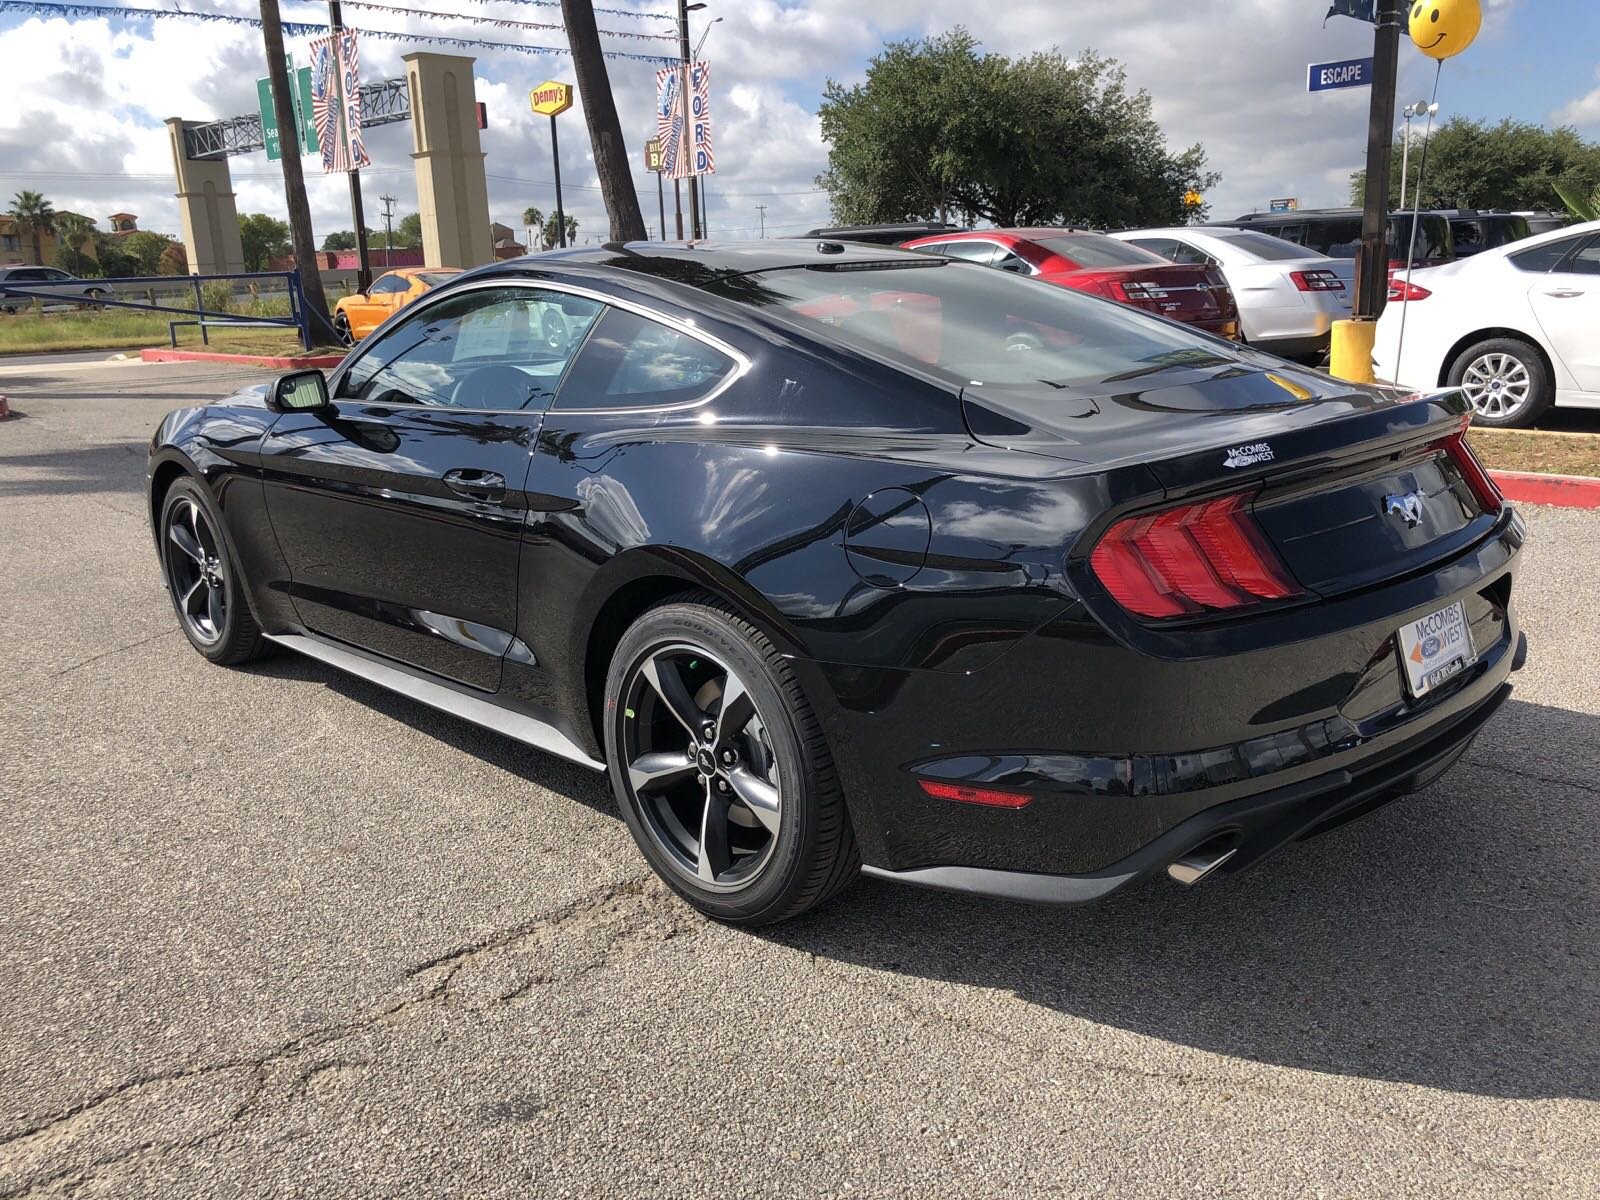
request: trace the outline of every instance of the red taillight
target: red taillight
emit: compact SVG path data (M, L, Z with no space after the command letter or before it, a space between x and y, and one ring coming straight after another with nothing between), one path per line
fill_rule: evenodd
M1236 609L1304 594L1258 527L1247 506L1250 496L1239 494L1120 520L1103 535L1090 557L1092 571L1121 606L1138 615L1157 619Z
M1388 292L1388 300L1392 302L1397 301L1418 301L1423 300L1431 296L1431 291L1408 281L1395 277L1390 280Z
M1502 509L1504 501L1503 495L1466 440L1466 431L1470 424L1470 416L1463 418L1461 431L1444 440L1443 447L1460 472L1464 479L1485 513L1496 514Z
M987 789L923 779L919 783L924 792L931 797L959 802L1014 809L1026 806L1033 798L1027 794L991 789Z
M1289 274L1298 290L1305 292L1330 291L1342 291L1346 286L1342 278L1335 271L1324 269L1314 269L1305 271L1294 271Z

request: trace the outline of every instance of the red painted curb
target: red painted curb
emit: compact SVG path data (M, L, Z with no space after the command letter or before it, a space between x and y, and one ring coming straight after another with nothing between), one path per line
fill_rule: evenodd
M1510 500L1524 503L1586 509L1600 509L1600 478L1523 472L1491 471L1490 475L1503 494Z
M343 355L319 355L273 356L147 348L140 351L142 362L174 362L185 361L214 362L261 366L282 369L335 367L343 360Z

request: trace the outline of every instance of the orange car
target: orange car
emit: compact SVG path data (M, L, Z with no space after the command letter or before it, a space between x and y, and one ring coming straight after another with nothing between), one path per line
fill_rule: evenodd
M368 335L392 314L461 272L459 268L433 268L419 267L392 270L376 278L368 292L352 294L337 300L334 311L334 324L345 345L353 344Z

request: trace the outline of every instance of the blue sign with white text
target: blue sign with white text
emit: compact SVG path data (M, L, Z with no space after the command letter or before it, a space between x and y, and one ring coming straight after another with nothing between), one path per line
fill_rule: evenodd
M1373 73L1373 58L1367 57L1320 64L1310 64L1308 68L1308 92L1314 92L1346 88L1371 86Z

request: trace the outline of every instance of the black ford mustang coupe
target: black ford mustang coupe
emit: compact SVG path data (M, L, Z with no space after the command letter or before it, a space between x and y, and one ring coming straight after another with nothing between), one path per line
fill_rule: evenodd
M393 317L328 376L306 371L165 418L150 445L149 502L163 574L186 636L207 659L229 665L284 646L611 776L622 812L650 866L693 905L728 922L771 923L824 901L859 873L1004 897L1076 903L1162 870L1184 883L1233 871L1426 784L1448 769L1505 698L1526 651L1509 595L1524 529L1465 444L1465 401L1348 385L1125 307L981 266L836 241L611 245L513 260L467 274Z

